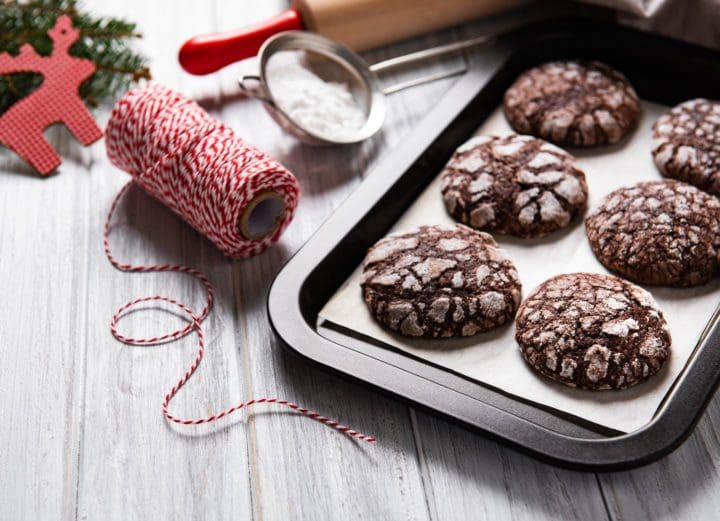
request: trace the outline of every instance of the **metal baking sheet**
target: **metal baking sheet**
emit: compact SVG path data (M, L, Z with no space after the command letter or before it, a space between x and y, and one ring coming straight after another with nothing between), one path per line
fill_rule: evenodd
M318 327L341 328L378 341L528 401L549 407L620 432L631 432L640 428L652 419L668 391L693 352L720 298L720 277L703 286L682 289L674 288L646 287L654 296L666 316L672 336L672 355L663 369L648 382L620 392L594 392L570 388L535 373L522 358L514 338L515 327L512 322L487 333L459 339L416 339L403 337L383 327L374 320L363 301L360 289L361 271L359 266L320 311ZM570 149L585 172L589 189L589 207L594 208L604 196L617 188L645 180L656 180L661 178L651 159L652 124L670 108L642 100L640 122L634 132L619 145L586 150ZM495 238L517 267L525 296L540 283L558 274L577 272L608 273L591 252L581 218L566 229L540 239L522 239L494 234ZM440 195L440 173L435 178L393 227L392 232L429 224L450 224L454 222L446 211ZM512 133L501 109L497 107L478 129L477 135L506 135Z
M508 85L526 68L556 58L596 58L624 71L642 98L656 104L668 106L693 97L711 97L720 90L720 56L714 52L605 23L582 20L569 20L533 26L499 38L470 72L461 80L403 144L394 150L279 274L268 297L272 325L288 346L310 360L416 403L548 461L567 466L600 470L626 468L649 462L676 447L689 433L716 386L720 372L720 330L717 313L708 304L706 325L695 347L649 422L647 417L626 429L588 419L477 381L450 368L400 350L374 338L364 338L341 326L324 330L321 336L317 327L319 312L362 261L367 248L387 233L430 184L454 150L490 118ZM598 149L597 154L611 154L613 149Z

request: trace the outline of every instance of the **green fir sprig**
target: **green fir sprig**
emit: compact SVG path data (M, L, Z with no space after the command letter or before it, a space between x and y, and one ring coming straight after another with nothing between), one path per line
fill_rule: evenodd
M80 36L70 50L71 55L92 60L97 66L97 71L80 86L80 94L91 107L126 90L132 83L151 77L146 59L132 50L130 46L131 40L140 37L135 24L121 19L93 16L78 9L77 0L0 0L0 52L6 51L13 55L17 54L21 45L29 42L40 55L49 55L52 50L52 42L46 32L52 28L60 15L66 14L71 17L74 25L80 32ZM42 83L42 76L34 73L0 75L0 114L18 100L30 93Z

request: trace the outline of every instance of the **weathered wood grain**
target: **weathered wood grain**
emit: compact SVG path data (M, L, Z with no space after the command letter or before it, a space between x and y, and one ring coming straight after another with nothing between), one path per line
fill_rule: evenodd
M59 174L47 179L40 179L20 160L3 151L0 161L0 304L0 343L3 352L0 364L0 518L14 520L51 519L55 517L73 518L75 514L75 494L82 423L81 406L85 374L84 367L88 259L90 220L88 210L89 186L86 181L90 152L75 148L68 133L51 131L52 140L66 160Z

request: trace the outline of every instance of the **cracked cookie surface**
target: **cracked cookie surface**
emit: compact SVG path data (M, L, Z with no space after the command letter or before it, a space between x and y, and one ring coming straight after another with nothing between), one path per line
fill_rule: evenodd
M667 114L661 116L653 126L653 146L652 153L655 164L664 176L684 181L714 195L720 195L720 102L703 99L695 99L677 105Z
M521 74L504 95L503 106L508 122L516 132L535 135L558 144L581 146L591 146L617 143L634 128L639 120L640 108L638 96L623 74L604 64L596 61L554 61L535 67Z
M363 298L376 320L402 335L416 337L440 337L469 336L495 328L509 321L517 310L521 296L521 285L514 265L489 234L476 231L462 225L419 226L409 231L392 234L382 239L370 248L364 261L361 287Z
M511 135L507 136L475 136L458 148L442 172L441 191L447 211L455 220L481 230L486 230L523 237L540 237L565 227L586 208L588 191L584 173L571 155L552 144L530 136Z
M516 321L516 338L524 358L535 370L552 379L569 386L592 390L619 389L627 388L646 380L658 372L670 356L671 337L663 314L650 294L632 283L611 275L584 273L574 273L554 277L546 281L533 291L520 307Z
M720 200L690 185L673 180L643 182L617 190L608 195L586 219L586 232L593 251L600 262L609 269L635 282L646 284L681 287L704 284L717 275L720 269Z

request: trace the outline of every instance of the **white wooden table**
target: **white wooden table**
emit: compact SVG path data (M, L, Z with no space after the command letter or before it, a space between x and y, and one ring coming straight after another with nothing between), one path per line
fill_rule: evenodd
M111 312L132 297L162 293L200 305L204 294L198 284L180 275L128 275L113 270L101 252L102 223L112 197L128 177L109 164L102 142L83 150L62 130L50 131L65 160L59 174L43 181L4 149L0 159L0 520L286 519L471 519L476 520L719 519L720 401L713 400L693 435L672 455L643 469L608 475L568 472L536 461L392 399L316 370L286 353L270 330L265 307L266 292L276 272L384 156L443 94L454 80L444 80L389 97L389 116L382 134L369 143L344 149L307 149L282 133L257 102L241 98L233 83L241 67L231 67L211 77L195 78L182 72L175 59L180 43L192 34L231 28L263 19L285 6L278 0L86 2L94 12L121 15L138 21L145 36L139 47L150 57L154 78L194 97L248 140L288 165L302 183L303 197L297 216L279 244L260 257L241 262L226 260L211 244L146 195L134 189L120 209L111 239L120 257L135 262L176 262L198 267L210 276L218 290L216 306L205 324L210 346L198 373L173 403L174 412L199 416L253 395L275 395L288 398L378 437L375 446L360 445L313 421L269 407L202 429L169 427L159 410L162 396L181 374L195 353L194 339L152 348L128 348L112 339L107 328ZM483 22L367 54L371 60L482 32ZM158 311L130 317L122 326L138 334L168 330L175 319ZM456 67L473 54L428 64L427 73ZM104 125L108 110L97 111Z

